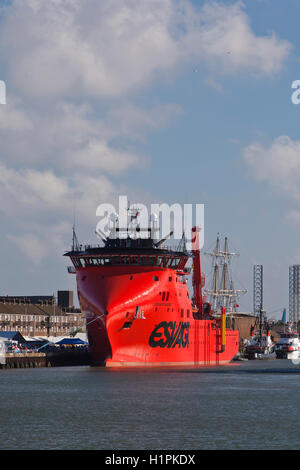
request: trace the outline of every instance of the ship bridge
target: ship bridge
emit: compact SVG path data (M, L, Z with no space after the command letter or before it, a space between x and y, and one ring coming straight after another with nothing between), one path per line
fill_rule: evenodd
M69 256L75 268L80 268L100 266L119 266L123 265L142 266L149 266L179 270L183 270L190 256L188 252L184 251L179 251L168 249L151 249L149 250L141 248L140 249L115 247L116 248L94 247L87 245L83 250L66 252L65 256Z
M186 250L185 238L184 234L177 247L165 247L164 242L173 235L172 231L166 236L159 240L156 239L157 227L157 222L155 218L151 227L144 228L139 225L137 215L130 215L130 227L120 227L117 216L112 218L109 236L107 237L100 229L96 230L96 234L102 240L102 245L80 245L73 226L73 239L72 250L64 254L70 258L76 270L77 268L98 267L108 267L133 266L166 268L188 273L190 270L186 268L187 261L193 255ZM68 272L74 272L71 267Z

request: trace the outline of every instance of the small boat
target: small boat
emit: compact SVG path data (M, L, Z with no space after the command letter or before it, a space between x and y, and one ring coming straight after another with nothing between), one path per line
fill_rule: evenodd
M245 357L249 359L271 359L276 358L275 351L275 345L270 336L270 331L267 331L267 334L259 334L261 333L254 334L252 331L249 342L245 348Z
M295 330L290 327L289 326L288 331L281 332L279 341L276 343L275 348L276 357L279 359L288 359L292 360L296 359L300 359L300 346L299 333Z

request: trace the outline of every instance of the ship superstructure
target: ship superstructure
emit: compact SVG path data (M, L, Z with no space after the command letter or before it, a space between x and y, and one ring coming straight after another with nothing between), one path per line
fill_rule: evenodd
M72 260L73 267L68 270L76 273L78 296L82 312L85 314L89 343L94 363L109 366L196 366L204 364L214 365L228 362L238 353L239 339L238 331L226 328L226 312L223 306L219 320L213 317L210 303L204 302L203 294L204 278L201 268L199 240L199 229L195 226L192 231L192 250L188 251L185 246L184 237L177 248L164 246L167 237L157 241L157 221L154 217L149 227L143 228L139 224L138 211L128 213L131 222L130 227L120 228L117 216L112 217L111 230L108 238L102 233L98 233L102 240L102 246L80 246L74 233L72 250L65 254ZM192 299L187 286L187 279L191 272L187 264L191 257L193 261L193 284L194 294Z

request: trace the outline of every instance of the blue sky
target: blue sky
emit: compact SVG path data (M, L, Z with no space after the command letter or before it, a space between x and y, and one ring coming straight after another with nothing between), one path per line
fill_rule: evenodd
M127 194L132 202L205 203L205 250L213 246L217 232L228 236L240 256L233 267L237 287L250 291L240 299L241 310L252 308L252 271L254 263L264 265L265 307L271 316L280 317L282 307L288 307L288 266L300 262L298 235L300 224L300 106L291 103L292 81L300 79L299 22L300 4L295 0L204 1L188 0L115 1L75 0L41 2L37 0L4 2L0 1L0 79L5 80L7 88L7 105L0 105L0 179L1 295L48 294L67 287L76 290L75 279L66 272L67 260L61 256L70 244L74 210L80 239L95 242L96 206L102 202L115 202L116 194Z

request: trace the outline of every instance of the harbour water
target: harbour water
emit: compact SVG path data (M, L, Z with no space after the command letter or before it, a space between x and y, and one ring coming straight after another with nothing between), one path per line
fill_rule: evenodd
M87 366L54 368L0 370L0 449L91 449L124 450L163 449L167 450L216 449L300 449L300 367L287 360L262 361L258 360L214 368L205 368L189 370L142 370L134 371L101 369Z

